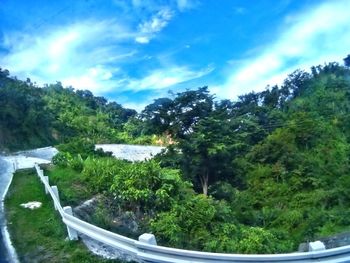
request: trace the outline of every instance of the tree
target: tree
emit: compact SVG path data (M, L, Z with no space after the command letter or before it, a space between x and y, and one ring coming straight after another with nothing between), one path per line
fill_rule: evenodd
M214 104L214 97L209 92L208 87L203 87L196 90L188 90L182 93L178 93L174 100L174 122L172 126L174 136L177 138L183 138L190 134L197 123L202 119L208 116L212 112Z
M342 59L344 60L344 64L346 67L350 67L350 53L346 58Z
M297 70L290 74L289 74L287 79L285 79L283 84L282 89L286 89L289 90L288 94L291 94L294 98L302 94L303 90L307 89L307 83L309 79L310 81L311 76L310 74L302 70Z
M184 139L180 140L179 146L182 153L182 169L186 177L191 178L195 183L195 185L200 185L204 195L208 195L208 190L209 184L226 178L232 176L232 172L230 164L233 158L232 155L233 136L230 123L228 121L207 117L207 118L200 120L198 124L193 128L193 132Z
M207 87L203 87L196 90L189 90L179 93L177 93L174 99L162 98L155 100L155 102L147 106L141 115L142 119L146 122L148 133L154 133L158 134L167 133L176 139L183 139L192 132L195 125L202 119L209 115L213 109L214 103L214 97L210 95Z
M36 87L29 81L22 81L11 78L8 71L5 70L0 73L0 148L15 149L20 149L37 146L38 147L53 143L55 140L52 135L50 124L52 121L52 117L51 112L46 112L46 104L43 98L43 90Z
M140 115L142 119L146 120L147 133L154 134L158 134L169 133L174 120L173 101L168 98L160 98L155 100L152 104L147 105Z

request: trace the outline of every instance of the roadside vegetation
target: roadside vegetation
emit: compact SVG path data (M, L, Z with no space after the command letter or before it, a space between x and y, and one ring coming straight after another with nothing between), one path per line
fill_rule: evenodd
M5 202L6 217L8 222L8 227L12 241L16 249L20 262L36 262L79 263L84 262L89 263L106 262L116 262L118 261L104 260L99 257L92 255L82 243L77 241L70 241L66 240L67 232L65 225L63 224L59 215L54 209L53 204L48 195L45 194L43 186L36 175L34 170L23 170L15 173L14 177L7 196ZM32 210L20 206L21 204L30 202L31 201L37 201L43 203L40 208Z
M108 104L104 103L91 123L79 109L73 115L62 104L54 110L58 114L54 119L66 127L62 133L64 138L58 148L60 152L53 158L53 166L46 167L51 179L61 190L64 204L77 205L87 199L95 198L97 203L88 220L102 227L134 238L146 231L154 233L159 244L174 247L216 252L247 253L278 253L295 251L301 243L349 230L350 222L350 126L350 66L348 56L344 66L334 63L312 67L310 73L298 70L289 75L281 86L267 87L263 92L243 94L235 101L215 99L206 87L179 92L168 98L159 98L149 105L139 114L134 114L118 125L108 128L101 123L112 123L110 117L115 115L99 115ZM94 149L94 142L153 142L162 137L167 146L165 151L152 160L133 163L116 159ZM57 87L50 92L59 94L67 92L75 98L80 93ZM95 97L83 96L84 106L87 98L100 101ZM53 108L55 104L49 97L45 99Z

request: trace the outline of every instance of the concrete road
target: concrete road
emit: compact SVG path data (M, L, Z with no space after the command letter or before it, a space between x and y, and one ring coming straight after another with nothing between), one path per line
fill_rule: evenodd
M0 263L7 263L18 262L16 254L14 249L11 244L8 232L7 230L5 217L4 212L4 206L3 202L7 191L10 184L15 166L19 169L29 168L33 167L35 163L49 163L51 159L57 152L56 148L51 147L42 148L28 151L19 152L13 155L9 156L0 156L0 196L1 200L0 205L0 229L1 227L0 236Z

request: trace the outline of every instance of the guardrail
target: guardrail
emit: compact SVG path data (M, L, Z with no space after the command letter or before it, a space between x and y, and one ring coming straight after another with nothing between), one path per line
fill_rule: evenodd
M135 260L141 262L154 262L169 263L176 262L183 263L187 262L206 263L212 263L217 262L226 263L269 262L333 262L350 262L350 246L345 246L326 250L321 242L318 241L310 243L310 249L315 251L298 253L253 255L216 253L194 251L157 246L155 238L152 234L144 234L139 237L138 241L103 229L79 219L73 216L72 209L70 206L62 207L60 203L58 190L57 186L50 186L48 176L44 176L43 170L36 163L35 167L37 174L44 185L46 193L50 194L53 201L55 209L60 213L63 222L66 223L69 239L74 240L78 239L78 233L84 234L93 239L125 252Z

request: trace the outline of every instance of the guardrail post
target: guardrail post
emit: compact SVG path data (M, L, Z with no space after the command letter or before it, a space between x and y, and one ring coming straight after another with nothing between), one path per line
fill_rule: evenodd
M59 199L59 195L57 186L51 186L51 188L53 191L58 201L59 202L60 202ZM58 209L55 202L54 203L55 210L59 210Z
M47 176L42 177L44 178L44 179L48 184L49 186L49 177ZM48 194L48 190L46 186L45 185L44 183L45 193Z
M154 245L156 246L157 244L156 239L154 235L149 233L145 233L141 235L140 235L138 239L140 242L145 243L150 245Z
M38 171L39 175L43 176L44 175L43 170L39 168Z
M43 170L39 169L37 171L39 177L41 181L43 181L42 176L43 178L44 174Z
M18 162L16 156L13 161L14 170L15 172L18 168Z
M326 249L324 243L320 241L316 241L314 242L310 242L309 245L309 249L310 253L312 251L321 251Z
M67 230L69 239L72 240L78 240L78 235L77 231L72 228L68 226L67 225ZM69 206L65 206L64 208L63 206L63 211L68 214L73 216L73 212L71 207Z

